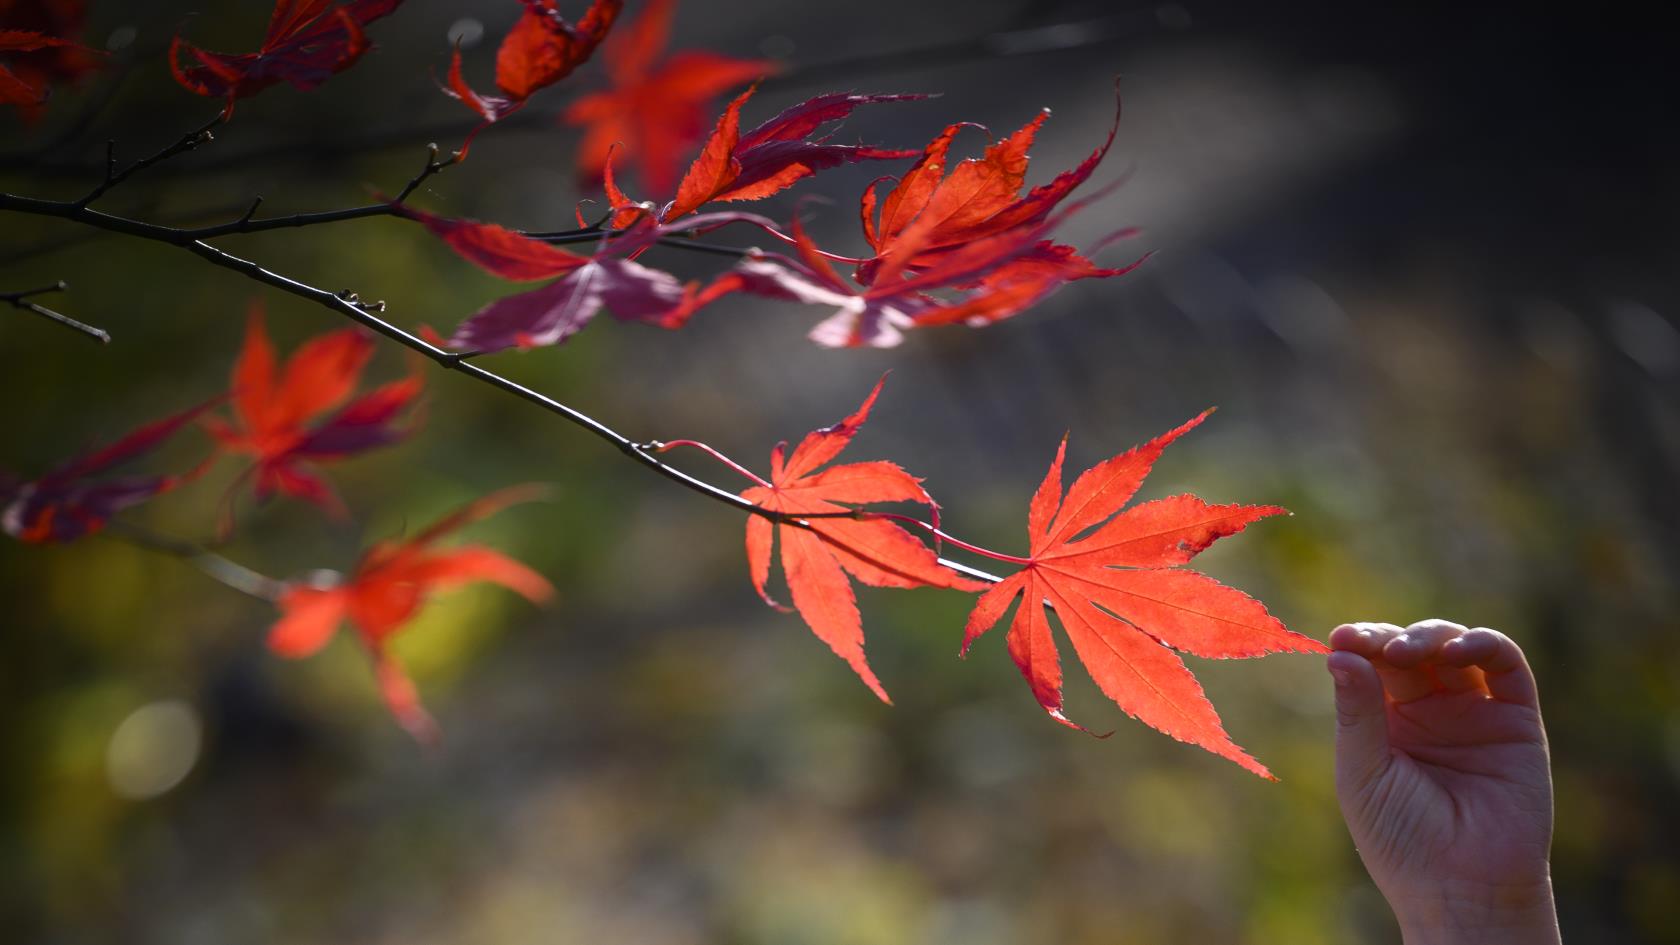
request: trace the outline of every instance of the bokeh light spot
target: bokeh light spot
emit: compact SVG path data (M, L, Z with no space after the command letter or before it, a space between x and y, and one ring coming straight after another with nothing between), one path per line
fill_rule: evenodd
M144 800L158 796L177 786L191 770L200 753L202 726L194 708L179 700L161 700L138 707L116 727L107 746L106 757L107 778L113 791L119 796L133 800Z

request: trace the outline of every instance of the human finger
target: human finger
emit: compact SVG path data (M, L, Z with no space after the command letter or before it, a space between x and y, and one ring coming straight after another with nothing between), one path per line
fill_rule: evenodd
M1333 678L1337 716L1336 747L1336 765L1338 780L1346 795L1356 796L1385 770L1390 758L1387 715L1383 686L1372 663L1354 652L1343 650L1333 652L1327 657L1326 666Z
M1394 624L1370 622L1355 622L1341 625L1335 628L1330 635L1329 642L1332 649L1353 652L1369 660L1380 658L1383 647L1388 641L1404 631Z
M1477 627L1469 630L1442 648L1441 661L1454 666L1475 667L1482 671L1489 694L1501 701L1538 707L1537 687L1532 672L1520 647L1509 637L1499 631L1483 627Z
M1403 632L1387 641L1382 650L1382 659L1393 667L1401 669L1412 669L1434 658L1445 643L1468 632L1465 626L1445 620L1433 619L1410 624Z
M1445 621L1424 621L1410 626L1388 638L1374 664L1388 694L1396 703L1409 703L1450 687L1437 674L1437 668L1429 659L1446 640L1462 629Z

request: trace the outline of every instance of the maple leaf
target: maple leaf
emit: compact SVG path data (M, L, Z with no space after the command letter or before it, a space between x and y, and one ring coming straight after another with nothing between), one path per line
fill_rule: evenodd
M1131 272L1143 259L1119 268L1099 268L1071 248L1043 239L1066 215L983 237L941 254L920 271L905 275L896 264L874 268L873 283L858 287L839 275L796 218L791 228L797 258L757 251L701 291L689 291L680 307L667 314L665 322L678 324L712 301L736 292L835 308L833 314L812 329L809 338L828 347L895 346L911 328L959 323L977 326L998 321L1025 310L1066 282L1087 278L1106 278ZM967 294L950 301L930 293L951 289Z
M534 281L568 273L586 264L590 257L576 254L495 224L441 217L400 204L393 204L394 212L418 221L459 255L491 274L513 281Z
M576 167L585 187L600 182L609 154L619 146L636 162L640 183L654 193L668 193L676 185L681 156L705 136L709 102L726 90L777 71L776 62L736 59L708 52L680 52L660 60L668 38L676 0L651 0L636 19L621 27L603 46L603 60L612 89L583 96L568 107L561 118L568 124L585 126Z
M750 214L726 213L700 215L672 224L657 224L641 210L630 228L617 234L603 233L595 253L585 257L493 224L443 218L398 205L397 212L421 222L460 255L491 274L517 282L564 276L538 289L497 299L464 320L445 344L456 349L487 353L513 347L524 349L561 343L583 328L605 308L620 321L639 321L674 328L686 321L685 306L694 306L692 289L672 274L637 263L632 258L662 237L744 221L774 232L772 220Z
M819 171L859 161L900 159L915 156L915 151L829 143L829 136L810 138L821 126L848 116L860 105L886 102L920 100L929 96L918 94L890 94L866 95L835 93L819 96L791 107L746 133L740 132L740 111L755 90L749 89L730 102L679 183L674 197L656 212L656 219L667 223L694 212L707 203L764 199ZM614 218L614 226L622 226L631 212L622 209L632 202L619 191L607 166L607 194L619 216Z
M336 6L332 0L276 0L262 45L256 53L228 54L213 52L191 44L177 34L168 50L171 70L178 83L199 96L226 98L225 116L231 114L236 101L283 81L302 91L310 91L355 63L371 46L363 27L394 12L404 0L352 0Z
M1198 683L1174 650L1209 658L1247 658L1275 652L1329 652L1322 643L1290 631L1258 601L1182 566L1218 539L1239 532L1256 519L1286 512L1275 506L1213 505L1188 494L1138 504L1123 510L1167 445L1206 419L1204 413L1172 431L1090 468L1061 493L1065 439L1029 507L1030 564L980 595L964 629L963 653L1020 599L1007 635L1007 649L1043 709L1059 722L1081 729L1063 714L1062 673L1045 607L1053 608L1079 658L1103 692L1129 715L1179 740L1204 748L1268 779L1271 773L1231 740Z
M99 68L102 53L84 46L70 38L81 34L85 28L86 6L85 0L23 0L19 2L0 1L0 20L5 26L0 35L0 106L15 106L24 121L32 124L40 119L54 84L78 82Z
M891 700L864 657L861 620L847 575L870 586L900 588L931 586L975 592L986 587L943 567L930 549L900 526L882 519L810 519L806 528L751 515L746 527L746 548L751 582L765 602L780 607L766 591L774 545L779 542L783 572L793 605L814 634L842 658L883 702ZM855 412L835 425L811 432L786 458L781 444L771 454L771 478L741 493L743 498L770 512L801 514L844 512L859 505L886 502L913 502L936 507L919 481L892 462L875 461L820 468L837 457L862 426L883 385L884 377Z
M859 206L865 236L876 256L859 267L859 279L872 283L878 280L873 270L883 267L910 271L932 265L942 255L975 240L1045 220L1058 205L1090 177L1113 144L1120 120L1120 105L1117 87L1115 120L1104 143L1074 168L1023 194L1030 147L1050 112L1046 109L1016 132L988 146L982 157L963 160L946 174L950 144L967 123L950 125L925 148L919 160L883 195L878 190L886 178L869 185Z
M464 79L459 46L453 52L445 93L463 102L482 117L485 122L471 133L461 149L463 156L477 132L521 108L532 94L561 80L590 58L598 45L605 39L622 9L623 0L594 0L574 27L560 16L558 0L522 0L525 9L497 50L496 84L502 95L486 95L475 92Z
M545 496L545 487L528 485L504 489L474 501L409 538L378 543L368 550L349 574L332 583L290 583L275 601L282 615L269 631L268 646L287 658L302 658L320 650L343 622L350 622L373 661L380 692L392 714L418 741L429 742L436 738L436 727L421 704L412 682L390 654L386 642L410 621L434 592L484 580L500 584L536 603L547 602L554 592L548 581L523 564L489 548L476 545L436 548L436 542L455 530L513 504Z
M408 377L377 388L345 404L356 390L361 372L374 351L372 342L356 328L333 331L308 341L280 366L267 333L260 304L252 303L243 350L233 369L231 383L232 421L207 417L207 427L225 453L253 456L253 464L244 475L255 477L255 496L264 501L277 492L314 503L337 517L345 512L330 484L311 469L311 464L332 461L398 441L413 432L416 424L400 425L398 421L424 390L418 369ZM336 407L336 413L317 423L311 422Z
M171 490L199 476L207 467L207 463L181 474L137 475L98 479L91 478L113 466L129 461L155 449L217 401L211 401L143 426L114 443L68 461L31 482L0 482L0 529L25 542L69 541L100 530L115 513Z

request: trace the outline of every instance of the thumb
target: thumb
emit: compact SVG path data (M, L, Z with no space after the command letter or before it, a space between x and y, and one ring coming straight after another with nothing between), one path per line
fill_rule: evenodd
M1390 761L1387 714L1383 686L1375 668L1367 659L1353 652L1335 651L1327 659L1327 667L1335 683L1335 699L1337 715L1336 754L1337 780L1342 787L1357 790L1369 784L1385 771Z

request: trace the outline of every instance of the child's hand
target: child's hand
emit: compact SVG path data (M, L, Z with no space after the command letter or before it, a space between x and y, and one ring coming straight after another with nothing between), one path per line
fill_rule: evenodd
M1553 810L1548 751L1532 674L1517 644L1499 632L1431 619L1405 628L1377 623L1346 624L1333 630L1328 667L1334 679L1338 718L1336 772L1339 801L1361 858L1398 917L1408 945L1429 942L1558 942L1548 863Z

